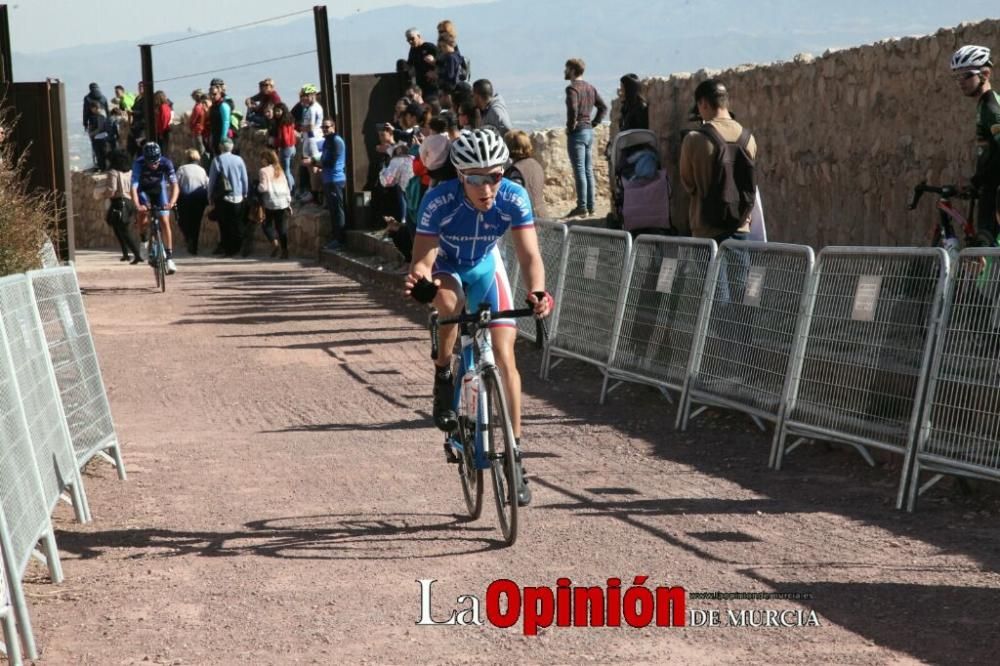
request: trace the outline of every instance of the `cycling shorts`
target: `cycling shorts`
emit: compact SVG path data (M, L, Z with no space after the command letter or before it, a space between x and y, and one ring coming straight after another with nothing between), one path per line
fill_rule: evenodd
M167 209L168 201L167 193L162 188L160 191L154 191L150 193L139 191L138 198L141 205L149 207L151 201L163 209L160 212L161 217L165 217L169 215L169 209Z
M482 303L489 303L491 310L496 311L513 309L513 300L509 280L498 248L494 246L478 263L470 267L459 267L439 253L433 268L433 277L449 275L459 284L459 299L464 300L468 310L473 311ZM489 327L517 327L514 319L496 319L490 322Z

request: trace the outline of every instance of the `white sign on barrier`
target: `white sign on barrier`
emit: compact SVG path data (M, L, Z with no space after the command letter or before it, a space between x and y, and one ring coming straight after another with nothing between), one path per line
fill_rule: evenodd
M18 316L18 321L21 333L22 339L27 350L32 352L33 348L31 330L27 321L22 317Z
M656 285L656 291L662 293L671 293L677 270L678 260L675 258L664 258L662 261L659 274Z
M882 277L878 276L863 275L858 278L851 318L858 321L873 321L875 317L875 311L881 289Z
M600 249L595 247L588 248L584 267L584 278L593 280L597 278L597 272L599 260Z
M749 269L747 277L746 289L744 295L743 304L752 307L758 307L761 303L762 292L766 271L765 267L759 266L754 266Z

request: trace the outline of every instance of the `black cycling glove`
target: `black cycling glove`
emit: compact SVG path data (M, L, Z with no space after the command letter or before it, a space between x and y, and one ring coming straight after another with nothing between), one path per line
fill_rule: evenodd
M421 277L414 285L411 291L411 296L419 302L426 304L431 303L434 299L438 290L438 286L426 278Z

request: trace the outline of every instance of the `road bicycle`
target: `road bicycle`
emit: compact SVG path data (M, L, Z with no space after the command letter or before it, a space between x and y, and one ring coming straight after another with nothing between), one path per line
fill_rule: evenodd
M474 314L466 311L452 318L440 319L437 310L431 310L430 321L433 360L440 354L438 330L441 325L459 324L460 328L461 352L453 357L453 376L455 380L454 408L458 418L458 428L446 436L446 446L450 446L458 458L459 473L467 509L472 519L480 518L482 507L484 470L490 470L500 528L506 544L511 545L516 541L518 528L518 490L524 482L520 473L520 454L517 448L508 405L499 368L495 364L488 326L492 320L535 316L531 308L502 311L491 311L488 303L482 303ZM536 319L536 346L543 346L546 334L542 319Z
M939 196L936 206L939 212L939 219L932 232L931 245L935 247L942 247L956 258L961 246L974 247L982 244L973 225L977 193L974 188L960 188L954 185L932 186L923 181L914 188L913 195L908 205L909 210L913 211L924 193L931 193ZM952 203L953 199L969 200L968 215L964 216ZM955 233L955 222L960 227L964 235L963 242L960 242Z
M165 248L162 240L161 221L160 213L170 209L157 205L150 205L148 208L150 220L150 227L147 251L148 260L153 269L157 288L165 293L166 287L167 263Z

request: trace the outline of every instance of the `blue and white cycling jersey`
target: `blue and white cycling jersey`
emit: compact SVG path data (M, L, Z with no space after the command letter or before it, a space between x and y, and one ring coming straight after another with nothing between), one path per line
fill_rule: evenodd
M416 234L439 237L439 255L456 267L472 267L488 255L506 231L534 227L533 215L528 192L521 186L505 178L501 180L492 209L485 212L479 211L466 200L460 179L451 179L428 191L421 204Z
M132 187L138 191L138 198L143 205L149 205L153 203L160 206L166 206L169 200L169 186L178 182L173 164L167 157L161 157L156 168L148 167L143 156L139 156L133 163L131 181Z

